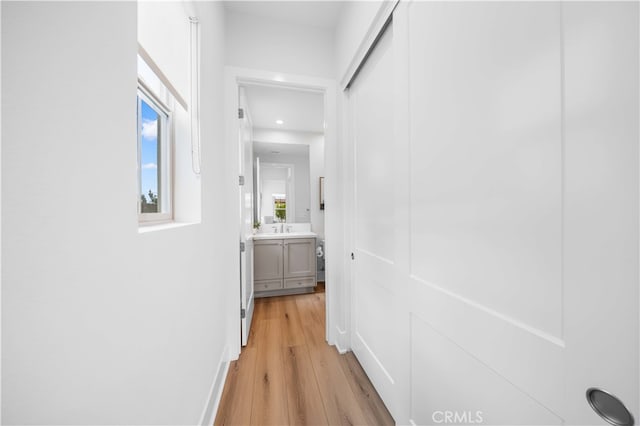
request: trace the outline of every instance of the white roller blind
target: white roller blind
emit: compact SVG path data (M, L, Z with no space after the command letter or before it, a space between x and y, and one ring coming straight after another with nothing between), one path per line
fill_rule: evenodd
M200 54L199 31L199 22L197 18L192 16L190 19L190 44L191 98L190 97L191 106L190 112L191 124L192 165L194 173L200 174L201 161L200 146Z
M138 32L139 52L140 56L162 84L173 96L176 100L190 115L189 133L191 141L192 167L194 173L199 175L201 166L200 145L199 94L200 90L200 55L199 22L194 10L193 5L189 2L172 2L140 1L138 5Z
M184 2L139 1L138 6L138 41L141 46L178 94L177 98L181 98L188 101L190 97L190 23Z

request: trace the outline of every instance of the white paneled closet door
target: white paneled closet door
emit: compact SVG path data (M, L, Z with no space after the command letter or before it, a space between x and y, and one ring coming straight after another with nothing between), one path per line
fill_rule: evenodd
M441 424L445 422L505 425L536 424L606 424L590 409L584 394L590 386L604 389L618 396L638 419L638 115L638 3L413 2L405 6L409 45L410 228L411 403L409 417L415 424Z
M408 396L404 376L408 358L408 319L406 309L406 280L402 276L408 262L408 228L407 211L408 147L398 135L396 99L399 88L398 73L398 51L394 49L394 26L390 22L349 88L349 109L351 142L353 149L353 180L354 184L353 219L353 273L351 324L351 344L354 352L388 408L397 422L402 403Z
M351 340L353 350L398 424L586 425L605 424L587 403L586 390L595 386L616 395L640 421L639 237L639 88L638 3L456 2L400 2L393 14L393 24L387 28L349 89L349 139L353 146L353 250Z

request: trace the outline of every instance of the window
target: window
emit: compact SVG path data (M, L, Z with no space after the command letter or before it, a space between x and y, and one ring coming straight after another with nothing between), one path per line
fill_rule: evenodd
M280 222L286 222L286 195L282 194L273 194L274 208L274 215L276 219Z
M200 140L199 101L199 29L196 17L188 17L190 24L188 32L168 31L163 26L144 24L138 34L152 50L147 50L142 43L138 43L137 68L138 83L137 90L137 136L138 172L136 181L131 184L136 188L135 197L139 222L139 233L166 229L167 226L145 226L171 223L170 229L174 225L201 222ZM168 13L166 17L172 28L177 29L178 25L184 29L183 7L177 3L175 13Z
M138 129L137 133L138 153L138 189L139 197L138 206L139 222L153 222L168 221L172 219L172 161L171 156L172 146L171 117L169 109L161 102L141 83L138 90L137 103L137 113Z

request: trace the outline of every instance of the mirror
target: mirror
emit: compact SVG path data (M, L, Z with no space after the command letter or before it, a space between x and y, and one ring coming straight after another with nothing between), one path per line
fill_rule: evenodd
M253 147L255 188L254 201L254 220L265 224L282 222L293 223L307 223L311 222L310 213L310 173L309 146L301 144L254 142Z

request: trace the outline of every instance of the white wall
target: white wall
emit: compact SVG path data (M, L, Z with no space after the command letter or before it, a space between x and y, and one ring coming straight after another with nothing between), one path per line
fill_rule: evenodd
M333 32L329 29L318 28L295 24L237 12L226 11L226 39L227 47L225 57L225 65L317 77L332 78L334 75Z
M202 154L203 222L197 225L139 235L136 211L136 2L43 3L2 2L3 145L2 174L3 211L2 354L3 424L194 424L200 421L221 359L225 357L230 305L237 303L237 287L224 287L237 275L232 266L235 253L224 249L235 243L234 231L214 224L238 220L219 206L234 203L222 188L233 181L226 176L224 157L216 154L222 147L222 80L224 25L222 6L218 3L197 3L202 32Z
M316 133L284 131L268 129L262 129L256 128L254 131L254 142L261 142L291 144L303 144L309 146L309 159L308 166L309 168L307 180L308 184L308 204L310 211L310 220L313 232L317 233L321 238L325 238L324 214L324 210L320 210L319 201L319 178L325 175L325 151L324 135ZM261 158L261 161L265 161L269 162L269 160Z

